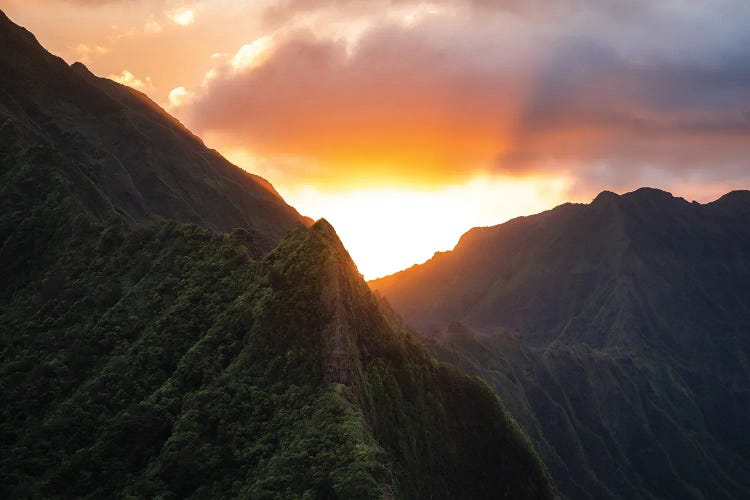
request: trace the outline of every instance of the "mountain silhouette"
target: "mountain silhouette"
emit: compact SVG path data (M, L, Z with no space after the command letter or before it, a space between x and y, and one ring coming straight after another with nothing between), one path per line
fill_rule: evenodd
M370 283L403 319L429 339L435 354L487 379L534 442L561 490L571 498L743 498L750 489L750 441L746 432L750 416L750 191L734 191L709 204L691 203L660 190L645 188L622 195L604 191L589 204L566 204L537 215L521 217L493 227L475 228L464 234L453 251L436 254L429 262Z

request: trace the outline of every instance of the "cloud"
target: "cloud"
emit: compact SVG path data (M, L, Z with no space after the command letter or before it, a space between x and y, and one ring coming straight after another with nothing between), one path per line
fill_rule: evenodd
M187 8L181 7L181 8L170 11L165 14L173 23L183 27L188 26L194 23L195 18L193 10Z
M246 69L222 68L189 110L190 123L200 131L220 134L227 143L249 146L263 155L303 157L337 175L342 167L349 169L352 178L367 178L398 173L423 181L438 175L453 176L462 168L484 164L492 159L501 145L500 125L504 117L511 116L514 103L501 94L515 77L509 67L502 82L480 60L473 64L464 49L441 37L439 44L392 25L372 32L359 42L355 52L350 54L344 42L317 38L309 33L300 33L276 42L268 50L263 63ZM463 61L458 68L453 65L456 60Z
M156 34L162 32L163 28L161 24L155 19L153 15L148 18L148 19L144 25L143 31L148 34Z
M306 15L312 12L326 10L334 10L339 13L366 12L381 12L395 6L424 3L412 0L300 0L278 0L265 9L262 17L267 25L277 25L282 24L297 16Z
M110 51L108 48L98 45L91 46L81 43L80 43L75 47L74 51L80 61L86 63L90 61L92 55L95 56L101 56L106 54Z
M171 90L168 95L168 99L170 108L178 108L185 105L189 104L193 100L194 96L191 92L187 91L182 85Z
M236 70L248 69L259 66L263 63L264 56L268 54L273 42L273 37L269 36L264 36L242 46L233 57L231 60L232 67Z
M629 59L611 48L594 41L572 39L558 43L558 48L549 56L550 62L540 72L519 116L512 134L512 148L498 156L496 166L503 171L519 173L564 165L575 172L581 183L603 184L617 187L657 177L687 178L699 171L709 172L712 178L749 179L750 123L745 111L750 103L750 49L743 46L716 55L710 63L687 61L646 61Z
M66 42L79 59L91 58L102 74L114 73L123 82L129 77L119 69L128 67L132 74L160 76L154 96L221 151L232 151L302 183L451 184L484 174L574 177L582 189L626 189L642 183L680 184L693 180L747 185L750 112L750 4L745 0L706 1L670 0L665 2L604 0L444 0L290 0L245 3L154 0L138 0L120 20L124 0L113 0L108 7L76 7L77 15L111 16L124 38L78 37L78 27ZM51 23L72 8L57 0L63 6L48 15ZM145 78L130 77L131 85L149 86ZM107 32L111 22L90 22Z
M121 84L129 86L142 91L153 87L153 83L150 77L146 77L142 79L138 78L131 72L127 70L123 70L120 74L111 74L106 77Z
M240 49L235 59L247 52L254 64L215 67L212 78L185 110L190 125L233 148L246 148L263 158L306 160L308 177L319 182L398 180L417 183L448 183L489 172L518 175L556 174L576 176L582 186L628 187L632 184L686 179L700 172L711 180L749 181L750 104L750 46L741 35L750 18L738 18L690 52L693 37L709 29L695 17L707 13L686 9L674 27L675 15L649 11L621 29L581 21L581 30L559 25L551 32L547 24L505 13L479 21L472 15L451 18L435 16L408 26L395 23L375 24L351 47L339 40L296 31L263 44L263 60L256 60L252 43ZM653 43L690 27L678 42ZM577 9L588 2L558 2L563 7ZM614 17L627 15L612 4Z

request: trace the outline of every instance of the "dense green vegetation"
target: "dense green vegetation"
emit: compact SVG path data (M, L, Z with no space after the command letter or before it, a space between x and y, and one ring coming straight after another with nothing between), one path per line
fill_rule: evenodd
M486 379L533 442L561 491L571 498L743 498L750 489L750 440L746 431L750 423L750 259L750 192L733 192L710 204L691 203L656 190L643 189L621 196L604 192L590 205L564 205L551 211L468 232L453 252L441 253L429 262L372 284L408 322L420 328L430 340L432 353Z
M408 335L392 326L383 316L326 222L309 229L301 228L264 260L255 260L243 230L218 237L193 226L164 222L125 230L110 225L63 242L45 273L5 297L2 317L1 419L3 496L82 496L245 497L376 498L392 496L544 497L550 494L544 471L515 425L507 419L495 396L479 382L431 359ZM325 381L333 325L345 349L331 380ZM331 275L342 281L332 302L324 303ZM343 317L335 318L333 308L343 307Z
M322 320L303 304L314 290L301 286L297 296L288 298L300 311L286 311L286 298L268 287L269 267L251 259L239 233L217 237L195 227L164 223L121 233L110 225L84 245L61 249L58 260L40 281L18 290L3 310L2 425L4 494L54 496L117 495L185 497L302 495L306 492L316 497L377 495L381 487L371 478L384 467L376 461L383 453L368 439L354 406L340 393L321 384L315 333ZM49 290L50 278L59 285Z
M273 239L296 219L283 202L263 203L256 213L253 190L199 204L207 193L192 170L200 162L209 184L239 182L247 177L224 165L199 160L205 148L179 154L187 155L190 174L170 176L170 188L180 192L178 199L153 205L163 192L150 198L96 159L118 151L104 148L108 130L120 130L125 97L116 100L93 91L86 113L52 114L46 106L84 104L79 81L62 62L39 50L34 39L0 15L0 62L4 71L19 71L9 92L0 94L0 470L1 498L552 498L552 485L542 464L492 391L482 382L434 359L398 322L385 315L328 223L301 224L281 241ZM157 173L183 173L176 158L169 162L148 127L163 125L164 116L141 107L136 115L144 141L133 141L127 126L117 144L149 161L128 163L147 187ZM214 231L223 211L237 217L237 202L247 227L222 233ZM49 81L35 77L52 67L60 79ZM194 214L201 224L187 224Z
M709 408L690 376L716 388L718 377L701 374L699 369L677 368L657 357L616 349L609 350L593 349L584 345L560 346L542 352L502 336L484 337L474 335L433 343L433 351L439 358L452 362L486 379L499 394L506 407L534 442L560 488L571 498L743 498L747 489L747 461L740 452L717 439L716 422L726 421L724 432L733 425L734 414L743 412L736 402L719 399L725 397L721 389L715 389L717 408ZM710 414L720 408L728 413L721 415Z

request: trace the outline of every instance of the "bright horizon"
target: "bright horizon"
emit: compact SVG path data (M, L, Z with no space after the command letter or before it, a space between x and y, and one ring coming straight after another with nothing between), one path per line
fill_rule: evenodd
M449 250L454 247L461 235L473 227L496 225L516 216L529 214L553 207L548 204L557 198L563 186L545 186L508 180L478 178L462 185L426 190L399 188L365 189L325 193L309 187L290 191L284 198L291 204L315 219L326 218L334 227L365 278L369 280L385 276L425 261L432 257L435 252Z
M436 251L450 250L466 230L546 210L567 201L588 202L602 189L623 192L649 185L693 201L708 202L731 190L750 187L750 42L750 4L737 0L711 4L675 0L654 5L570 0L497 4L473 0L437 2L394 0L385 5L372 0L196 1L168 0L0 0L0 6L14 21L32 31L47 49L69 62L81 61L96 73L143 91L234 163L269 180L286 201L306 216L329 219L367 280L383 276L429 259Z

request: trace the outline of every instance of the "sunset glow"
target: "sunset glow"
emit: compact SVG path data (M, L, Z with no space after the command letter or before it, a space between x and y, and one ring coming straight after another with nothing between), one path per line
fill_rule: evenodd
M750 185L750 75L750 51L744 35L750 22L750 4L734 0L710 6L701 2L496 2L397 2L306 0L269 1L205 0L126 1L0 0L3 10L38 35L43 44L70 62L81 60L93 71L145 93L234 163L269 180L290 204L306 215L331 221L367 278L393 272L451 247L465 230L549 208L563 201L590 201L600 190L627 191L647 184L705 203L725 191Z
M241 70L251 68L259 65L263 62L262 57L269 49L272 42L272 37L266 36L253 41L253 42L243 45L237 52L231 61L232 67L236 70Z
M493 225L516 216L537 212L561 203L568 184L565 180L549 181L520 181L509 178L478 178L465 184L431 190L391 189L358 190L326 193L312 188L303 188L282 193L288 201L305 213L315 217L324 217L333 225L366 279L376 278L427 260L436 252L452 249L461 235L467 230L466 221L471 220L473 225Z

